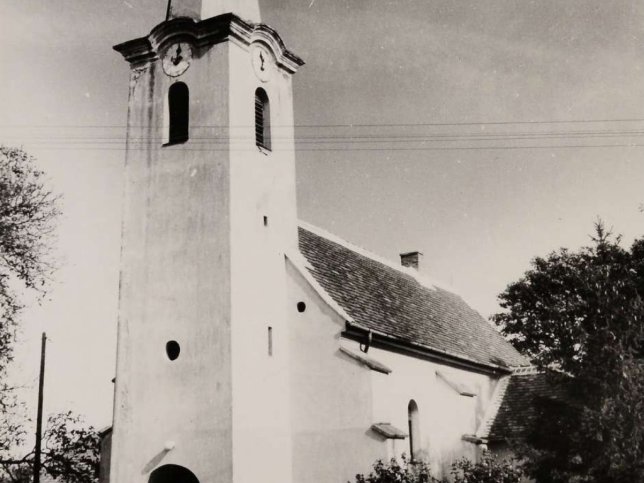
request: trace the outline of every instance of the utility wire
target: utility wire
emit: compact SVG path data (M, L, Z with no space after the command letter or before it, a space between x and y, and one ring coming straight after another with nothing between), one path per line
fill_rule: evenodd
M375 151L379 152L394 151L440 151L463 150L518 150L541 149L567 149L574 148L578 149L587 148L623 148L644 147L644 144L599 144L595 145L543 145L521 146L453 146L439 147L429 146L406 148L408 147L389 148L391 147L375 148L360 148L352 147L330 148L297 148L296 152L325 152L340 151L344 152L351 151ZM57 151L71 150L86 151L125 151L125 147L62 147L43 147L42 149ZM244 151L251 152L256 152L257 148L236 149L232 148L228 149L206 148L202 149L188 148L184 147L181 151L194 152L204 152L227 151L240 152ZM143 147L141 148L130 148L131 151L141 150L139 151L147 150L147 148ZM274 149L273 152L280 152Z
M284 150L293 141L297 152L330 151L414 151L562 149L643 147L636 142L626 142L627 139L637 139L644 135L644 128L618 129L613 128L599 129L580 129L573 126L563 129L553 129L556 125L580 123L609 123L644 122L644 119L582 119L578 120L461 122L454 123L376 124L341 124L281 126L282 129L316 129L320 132L280 135L280 126L274 126L274 151L280 151L279 141L285 141ZM9 129L52 129L63 132L50 132L28 133L0 136L4 140L16 140L46 149L59 150L110 151L160 149L164 138L156 135L126 136L125 126L103 125L21 125ZM192 125L193 135L183 151L254 151L254 126L238 126ZM547 130L538 129L534 130L485 130L483 126L511 126L537 125L549 126ZM411 128L469 126L482 126L481 130L475 131L471 129L427 132L419 131ZM112 135L83 135L81 129L121 129L124 134ZM167 129L167 126L131 126L135 134L139 129L152 133ZM222 134L208 134L208 129L222 128ZM325 132L323 128L332 128L337 131ZM391 128L406 128L401 133ZM604 143L610 139L616 139L615 143ZM532 141L531 145L521 145L525 141ZM544 141L544 144L534 144L534 141ZM366 133L362 128L371 128ZM552 141L563 141L553 145ZM572 140L575 144L565 144ZM594 139L600 144L592 143Z
M348 135L295 136L295 143L338 142L412 142L435 141L470 140L480 141L484 140L547 139L625 137L635 137L644 135L644 130L596 130L592 131L556 131L488 132L440 133L408 134L384 133L378 134ZM109 143L114 142L144 142L162 140L162 136L99 136L45 136L39 135L15 136L5 136L4 139L25 139L35 142L66 142L70 143L83 142ZM231 133L227 135L206 136L202 135L194 135L189 139L193 142L225 142L238 140L243 141L254 138L251 133L237 134ZM276 140L290 140L293 136L281 136L277 133L272 138Z
M294 138L295 144L336 143L385 143L389 142L396 143L447 142L467 140L474 141L505 140L562 139L640 137L644 135L644 131L636 133L602 133L592 134L581 133L577 134L565 133L544 135L537 133L528 133L513 135L495 135L491 134L478 136L472 135L448 135L398 136L394 135L380 136L332 137ZM28 139L32 143L52 143L85 144L90 143L103 144L138 143L161 141L164 137L158 136L127 138L123 137L113 138L72 137L68 138L52 137L43 137L25 138L15 137L9 139ZM217 144L239 141L246 141L255 139L251 136L222 136L218 137L190 137L191 143L204 144L212 143ZM290 138L274 136L272 140L289 140Z
M625 118L623 119L582 119L560 120L536 120L514 121L470 121L435 123L354 123L330 124L309 124L281 125L278 127L311 128L361 127L405 127L428 126L451 126L522 125L561 124L588 123L605 123L644 122L644 118ZM0 128L4 127L17 128L126 128L127 124L117 125L85 125L27 124L22 125L0 124ZM197 125L194 127L230 127L227 125ZM240 125L232 127L249 127Z

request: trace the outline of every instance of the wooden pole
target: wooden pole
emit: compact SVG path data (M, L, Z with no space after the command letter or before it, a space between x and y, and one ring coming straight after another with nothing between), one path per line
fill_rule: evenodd
M33 483L40 483L41 461L42 424L43 398L44 383L45 363L46 339L46 333L42 333L41 351L40 372L39 381L38 404L37 415L36 438L35 452L33 472Z

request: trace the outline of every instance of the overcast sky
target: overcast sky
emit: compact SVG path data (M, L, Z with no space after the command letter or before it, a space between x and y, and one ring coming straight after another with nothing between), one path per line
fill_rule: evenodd
M485 316L497 311L496 295L527 268L531 258L562 246L576 248L586 243L598 216L624 236L625 244L644 233L644 135L644 4L638 0L268 0L260 2L264 21L279 31L288 46L308 63L294 77L299 217L380 255L396 260L400 251L422 250L426 274L451 286ZM35 388L39 333L45 329L51 338L48 354L46 412L73 408L99 427L110 423L114 370L124 131L127 110L128 66L110 46L145 34L165 17L166 0L2 0L0 7L0 143L22 146L36 157L64 201L58 247L62 265L49 301L25 313L14 378Z

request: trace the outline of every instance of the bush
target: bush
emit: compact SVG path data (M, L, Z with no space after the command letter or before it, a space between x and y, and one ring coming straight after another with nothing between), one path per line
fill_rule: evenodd
M411 462L403 452L400 463L393 457L388 464L379 459L373 466L373 470L367 477L362 474L356 474L355 483L438 483L438 480L431 477L429 465L423 462Z
M482 457L480 462L474 463L465 458L459 460L453 463L451 472L454 483L519 483L523 475L523 471L519 468L514 466L511 461L506 460L498 461L490 452L485 452Z

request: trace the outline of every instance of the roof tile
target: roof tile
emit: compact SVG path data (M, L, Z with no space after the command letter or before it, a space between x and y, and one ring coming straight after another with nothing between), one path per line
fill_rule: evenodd
M535 373L533 374L514 374L510 376L508 386L504 393L497 413L491 425L488 437L491 440L509 440L524 439L531 429L537 415L535 399L541 397L549 397L553 395L553 389L548 383L546 373Z
M428 287L415 277L354 249L336 239L331 239L304 227L299 227L299 248L311 266L310 271L315 279L328 293L358 324L408 342L418 344L483 364L514 366L526 365L527 361L477 312L468 306L461 297L439 286Z

